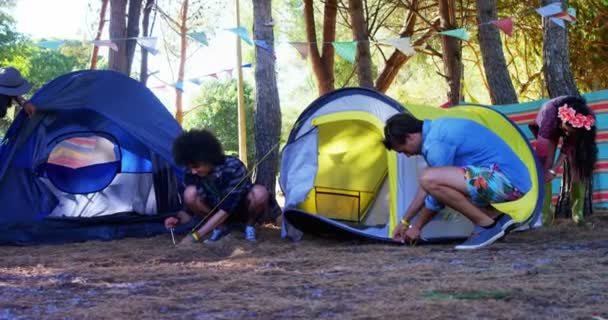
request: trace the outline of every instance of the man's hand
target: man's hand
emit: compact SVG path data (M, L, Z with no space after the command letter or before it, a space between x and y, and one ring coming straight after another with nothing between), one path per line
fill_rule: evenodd
M23 107L27 115L30 117L36 112L36 107L30 102L28 101L23 104Z
M178 244L178 246L183 247L188 247L192 246L197 243L189 233L188 235L183 238Z
M393 229L392 238L395 240L403 243L406 229L406 227L404 224L400 223L395 227L394 231Z
M404 236L404 240L409 242L411 244L417 242L420 237L421 230L418 228L414 226L412 226L406 230Z
M177 217L169 217L164 220L164 225L166 229L172 229L179 225L180 221Z

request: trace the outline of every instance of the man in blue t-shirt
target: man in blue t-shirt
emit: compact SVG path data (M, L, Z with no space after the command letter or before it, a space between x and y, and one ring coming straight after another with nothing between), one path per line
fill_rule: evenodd
M393 238L400 241L414 241L419 238L422 227L430 221L438 211L446 205L458 211L471 220L476 226L472 236L455 249L476 249L490 244L502 237L514 221L507 215L496 210L491 204L516 200L520 198L532 188L528 170L522 161L506 143L491 130L474 121L460 118L443 118L422 121L407 113L400 113L389 118L384 129L385 138L383 142L387 149L402 153L407 156L422 155L428 165L419 178L420 187L417 194L394 231ZM420 212L420 216L412 225L409 221Z

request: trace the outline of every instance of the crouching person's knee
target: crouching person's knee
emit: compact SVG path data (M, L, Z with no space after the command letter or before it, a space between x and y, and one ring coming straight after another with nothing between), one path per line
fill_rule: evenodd
M268 202L269 196L270 196L268 191L267 188L261 185L254 185L250 191L248 195L248 197L249 203L258 208L266 206Z
M423 170L419 179L420 185L426 190L430 190L435 188L440 185L441 178L437 173L437 171L432 168L427 168Z
M197 188L194 186L187 186L184 191L184 200L185 204L189 207L192 207L196 205L196 203L198 195Z

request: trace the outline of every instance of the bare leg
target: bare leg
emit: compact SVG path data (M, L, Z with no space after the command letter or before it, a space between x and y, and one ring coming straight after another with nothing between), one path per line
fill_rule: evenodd
M247 195L248 205L247 221L246 224L250 226L253 226L260 216L262 214L268 210L268 200L270 195L265 187L261 185L254 185Z
M189 209L195 214L201 216L205 216L209 213L211 209L207 203L198 195L196 187L192 186L187 186L184 192L184 200Z
M482 211L488 216L493 219L497 218L499 216L504 213L495 208L494 206L490 205L489 206L482 208L478 208Z
M474 205L468 197L466 183L462 169L458 167L432 167L424 170L420 178L420 184L426 191L440 202L460 212L474 223L485 227L493 224L494 220L487 215L484 211Z

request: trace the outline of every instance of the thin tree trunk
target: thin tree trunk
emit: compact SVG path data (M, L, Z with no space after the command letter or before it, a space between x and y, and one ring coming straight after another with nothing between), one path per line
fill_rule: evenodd
M102 0L102 5L100 11L100 18L97 33L95 39L96 40L100 40L103 30L105 23L105 15L107 10L108 0ZM91 59L90 69L92 69L92 70L96 69L98 58L99 47L96 45L94 45L92 54Z
M110 48L109 51L109 69L117 71L128 75L127 71L126 50L126 40L125 42L126 34L126 8L127 0L111 0L110 4L111 8L110 25L110 39L115 42L115 43L119 51L115 51Z
M183 0L181 11L180 32L181 43L180 48L180 60L179 64L178 75L176 83L181 83L183 89L183 84L185 73L186 54L187 48L187 30L188 0ZM182 90L175 88L176 96L176 112L175 117L177 122L181 124L183 121L182 91Z
M518 102L517 95L511 79L509 73L504 55L499 29L488 22L497 20L497 15L496 0L477 0L477 19L479 26L479 31L478 36L485 74L489 87L491 100L493 104L514 104Z
M369 39L362 0L349 0L349 11L351 18L351 22L354 38L357 42L356 65L359 84L361 87L374 88L372 70L372 66Z
M543 63L545 79L548 91L550 97L555 97L563 95L575 95L579 93L570 67L570 60L568 39L567 28L562 28L549 19L544 18L543 24L544 34L543 48L544 64ZM557 2L561 3L561 0L542 0L542 6Z
M448 36L442 36L444 71L449 86L448 99L451 104L456 105L461 101L461 81L463 68L462 61L462 50L460 40L456 38ZM441 31L456 29L457 25L455 15L455 0L439 0L439 10L441 21Z
M141 10L142 0L130 0L129 3L128 13L127 28L127 38L135 38L139 36L139 19ZM127 70L127 74L130 75L132 67L132 63L137 42L135 39L128 39L126 42L126 52Z
M272 52L257 46L255 48L256 61L255 74L256 93L255 114L256 163L259 164L255 182L266 186L274 196L275 190L275 183L277 175L279 156L278 146L281 132L281 115L275 68L273 27L268 22L272 20L271 0L252 0L254 13L254 37L266 41Z
M154 4L154 0L146 0L146 3L143 12L142 24L143 34L144 37L148 37L150 33L149 30L149 19L152 7ZM145 85L146 85L148 77L148 50L144 47L142 47L140 73L140 82Z
M335 89L334 64L334 57L335 51L332 44L335 40L337 8L337 0L325 0L322 46L322 54L319 53L317 42L314 14L313 0L304 0L304 11L307 39L309 46L309 54L314 75L317 81L318 93L322 95Z

